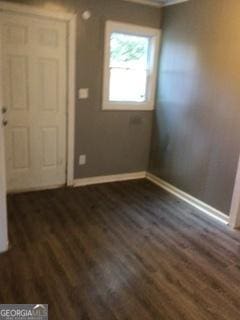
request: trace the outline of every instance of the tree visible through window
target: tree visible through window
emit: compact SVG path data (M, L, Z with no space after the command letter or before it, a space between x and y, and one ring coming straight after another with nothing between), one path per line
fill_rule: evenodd
M110 80L109 101L116 101L142 102L146 101L148 67L149 45L149 38L145 37L130 35L119 33L112 33L110 43Z

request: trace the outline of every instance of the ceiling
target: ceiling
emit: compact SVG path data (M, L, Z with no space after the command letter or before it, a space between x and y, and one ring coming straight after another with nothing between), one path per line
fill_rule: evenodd
M146 5L161 7L164 6L172 5L183 2L190 1L188 0L126 0L124 1L134 2Z

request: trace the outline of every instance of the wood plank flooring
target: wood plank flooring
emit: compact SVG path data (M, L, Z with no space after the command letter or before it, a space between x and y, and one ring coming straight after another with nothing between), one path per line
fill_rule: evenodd
M9 196L8 200L11 249L0 257L0 303L49 303L49 319L88 320L240 320L240 231L234 231L206 216L146 180L130 181L70 189L62 189L14 195Z

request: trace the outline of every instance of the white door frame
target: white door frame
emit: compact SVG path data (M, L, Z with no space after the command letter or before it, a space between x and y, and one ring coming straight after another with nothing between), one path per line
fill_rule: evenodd
M4 129L1 127L3 126L2 121L3 121L2 110L3 105L1 105L3 101L2 92L2 61L1 57L2 51L1 44L2 46L1 37L1 25L0 28L0 253L7 251L8 247L8 237L7 216L6 194L6 182L5 171L6 173L5 164L4 143Z
M27 14L45 18L53 19L62 21L66 22L68 27L67 52L68 57L67 70L68 87L67 90L67 135L66 139L67 143L67 169L66 182L68 186L72 186L74 179L74 151L75 119L75 107L76 71L76 37L77 15L69 13L61 12L55 12L43 9L40 9L29 5L25 5L6 2L4 1L0 1L0 11L4 11L16 13L21 14Z
M240 157L239 159L238 166L236 176L235 183L234 187L232 200L230 212L230 221L229 223L232 228L239 228L240 226Z

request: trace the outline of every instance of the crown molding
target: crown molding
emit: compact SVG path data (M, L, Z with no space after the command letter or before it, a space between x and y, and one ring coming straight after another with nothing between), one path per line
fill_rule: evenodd
M190 1L188 0L167 0L167 3L166 0L164 1L163 2L163 6L162 4L163 7L168 6L169 6L185 2Z
M122 0L124 1L136 3L144 5L146 5L160 8L163 7L185 2L190 0Z
M162 3L156 0L123 0L123 1L135 3L145 5L156 7L160 8L161 6L162 8Z

